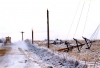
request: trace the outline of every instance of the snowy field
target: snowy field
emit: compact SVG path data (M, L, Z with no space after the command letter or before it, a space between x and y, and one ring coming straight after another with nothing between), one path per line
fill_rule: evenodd
M68 53L64 52L63 53L61 52L53 51L45 47L41 47L37 45L39 44L36 43L32 44L31 43L28 39L24 41L20 41L5 45L4 46L1 42L0 47L1 47L0 50L0 68L100 68L100 63L99 58L97 63L96 61L94 65L94 62L87 62L80 60L75 57L75 55L76 54L78 57L79 55L80 57L81 53L79 54L75 52L74 51L72 54L72 52ZM97 49L96 47L97 51L99 48ZM84 56L85 56L87 55L82 55ZM74 55L73 53L74 53L75 53ZM83 54L83 51L82 52Z
M78 53L78 49L76 48L71 51L73 52L64 52L58 53L57 50L59 49L66 48L66 45L63 44L59 45L61 44L53 45L50 44L50 51L51 49L54 54L58 54L59 56L65 58L66 57L68 57L66 58L71 57L70 59L74 59L78 60L81 64L83 64L87 65L88 68L100 68L100 48L99 50L100 46L99 40L97 41L94 43L93 44L90 50L86 49L86 46L83 46L81 50L81 53ZM39 43L37 42L35 43L38 43L40 49L41 46L41 48L46 47L47 49L47 46L43 41L39 41ZM56 52L55 53L55 51L56 51Z
M24 41L26 42L29 48L29 52L34 55L36 55L36 56L39 60L40 61L41 61L46 64L52 67L53 68L85 68L87 67L83 64L79 63L79 61L77 60L75 60L75 58L68 57L66 53L65 55L57 52L54 52L46 48L42 47L40 47L36 44L32 45L29 40ZM60 55L60 56L59 57L59 55Z

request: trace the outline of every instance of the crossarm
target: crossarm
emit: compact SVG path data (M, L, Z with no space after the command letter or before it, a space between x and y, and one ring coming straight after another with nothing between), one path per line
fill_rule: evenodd
M93 42L94 42L96 41L92 41L82 36L83 39L85 40L87 47L86 49L90 49L91 46Z
M79 53L80 51L80 49L81 49L84 44L83 44L77 40L78 39L72 38L75 40ZM82 47L80 48L78 47Z

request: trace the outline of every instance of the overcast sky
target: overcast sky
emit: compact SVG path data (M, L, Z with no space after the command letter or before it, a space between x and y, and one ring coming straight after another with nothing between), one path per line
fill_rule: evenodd
M49 14L50 32L50 39L56 39L54 38L65 39L72 39L73 37L78 39L82 39L82 35L88 38L90 38L93 33L96 29L100 22L100 0L0 0L0 33L0 37L11 36L12 38L12 40L21 40L21 33L19 32L23 31L25 32L24 35L24 39L28 38L31 39L31 31L33 28L34 32L34 39L37 40L46 39L47 37L47 18L46 13L47 9L49 10ZM88 18L87 15L88 9L90 1L91 1L90 7L89 9ZM86 26L83 35L83 31L85 22L86 21ZM73 21L73 24L71 29L70 32L69 31L72 21ZM75 28L76 30L77 23L79 23L76 33L75 32ZM83 9L82 14L81 16L81 12L83 5L84 3L84 7ZM78 7L78 11L77 8L77 6ZM76 13L76 17L75 14L75 12ZM98 38L100 38L99 35ZM79 19L80 17L80 21ZM74 19L74 21L72 20ZM87 21L85 20L87 19ZM69 34L67 33L69 32ZM77 10L77 13L76 11ZM75 19L74 17L75 16Z

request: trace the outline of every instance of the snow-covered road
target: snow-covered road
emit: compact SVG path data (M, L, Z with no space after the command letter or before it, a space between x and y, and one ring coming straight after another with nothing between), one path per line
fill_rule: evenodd
M5 52L2 56L2 54L0 54L0 68L41 68L36 64L38 63L34 63L34 66L33 65L32 66L33 62L30 61L28 57L24 56L26 55L20 51L19 48L22 49L24 50L22 51L27 51L28 49L27 50L27 45L22 41L17 42L12 44L10 44L3 46L1 46L1 50L5 50Z
M2 46L2 49L6 50L6 53L5 54L0 56L0 68L24 68L26 64L25 61L26 60L28 59L24 56L25 55L21 53L18 49L18 47L20 47L22 46L16 43L13 44L9 44L9 45ZM23 44L24 44L24 43L23 42Z

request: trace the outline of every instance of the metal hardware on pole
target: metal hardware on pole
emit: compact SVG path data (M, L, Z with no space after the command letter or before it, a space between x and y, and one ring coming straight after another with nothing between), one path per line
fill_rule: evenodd
M22 42L23 40L23 34L24 32L22 30L21 34L22 32Z

